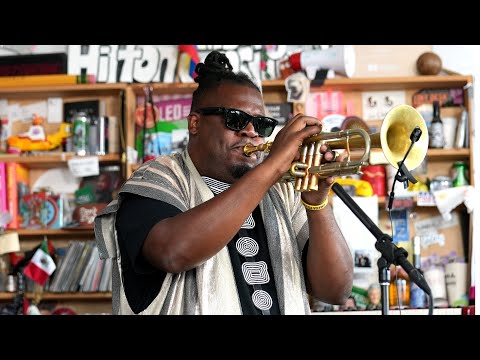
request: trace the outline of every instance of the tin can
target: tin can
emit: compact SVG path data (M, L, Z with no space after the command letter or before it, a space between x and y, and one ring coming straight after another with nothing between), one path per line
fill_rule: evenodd
M84 112L78 112L73 119L73 138L72 151L76 154L82 156L89 154L89 134L90 130L91 118Z
M384 165L369 165L362 168L363 175L362 175L361 179L367 181L372 185L373 193L378 196L386 196L386 173Z

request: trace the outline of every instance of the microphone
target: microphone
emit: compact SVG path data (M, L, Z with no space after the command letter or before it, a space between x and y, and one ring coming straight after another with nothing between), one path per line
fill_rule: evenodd
M412 142L413 143L417 142L420 138L422 134L422 129L421 131L420 127L416 126L412 132L410 136L410 139Z
M414 184L418 182L408 170L405 165L405 161L413 146L420 138L422 134L420 127L416 126L413 130L410 136L411 143L402 161L398 162L398 170L395 176L389 198L388 209L391 210L393 204L394 196L394 192L395 184L397 180L404 183L405 190L408 186L408 180Z

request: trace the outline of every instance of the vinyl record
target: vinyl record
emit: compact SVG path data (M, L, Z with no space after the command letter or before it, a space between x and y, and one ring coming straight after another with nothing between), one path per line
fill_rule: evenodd
M36 180L32 187L32 192L42 189L48 189L55 190L56 193L74 193L78 189L80 182L83 178L78 178L73 176L71 172L66 168L55 168L46 171Z

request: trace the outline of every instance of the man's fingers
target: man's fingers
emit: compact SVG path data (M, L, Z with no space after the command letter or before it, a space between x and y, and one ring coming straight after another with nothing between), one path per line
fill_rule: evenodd
M326 161L332 162L336 160L338 156L338 152L334 151L329 151L325 153L324 157Z

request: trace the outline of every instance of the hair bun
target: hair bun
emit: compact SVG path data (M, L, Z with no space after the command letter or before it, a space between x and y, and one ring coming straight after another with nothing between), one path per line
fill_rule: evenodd
M233 68L231 65L229 60L226 55L217 51L213 51L207 55L204 63L198 63L196 66L195 71L198 75L195 79L196 82L201 82L205 77L213 76L219 80L226 74L232 72Z

